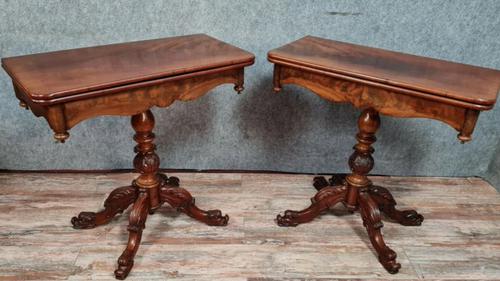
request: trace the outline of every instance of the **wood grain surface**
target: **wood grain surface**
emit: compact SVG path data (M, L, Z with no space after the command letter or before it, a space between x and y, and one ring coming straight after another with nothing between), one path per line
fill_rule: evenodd
M252 64L254 59L253 54L204 34L197 34L184 36L115 44L13 57L2 59L2 65L22 91L35 101L52 100L58 98L72 96L73 99L77 94L93 91L97 95L99 90L145 81L216 68L240 64Z
M402 267L399 274L390 276L376 260L358 214L349 215L341 206L312 222L292 229L278 227L274 221L275 215L285 208L301 209L309 204L304 198L313 196L315 191L311 184L313 176L307 175L216 173L170 173L181 178L182 186L189 188L201 207L218 206L231 216L228 227L211 227L196 221L165 206L149 217L134 269L127 280L195 280L250 281L388 280L500 280L500 196L491 185L478 178L436 178L370 177L375 184L387 187L399 202L398 207L415 207L426 219L420 228L403 227L386 221L383 231L386 241L398 254ZM115 260L127 242L126 224L130 209L107 225L89 230L74 230L68 220L80 211L99 209L107 194L117 187L127 185L137 176L132 173L90 174L0 173L0 280L114 280Z
M307 36L298 40L269 52L268 56L270 61L277 63L291 64L347 76L378 83L426 93L474 104L490 106L495 103L500 87L500 71L496 70L418 56L352 44L330 40L312 36Z

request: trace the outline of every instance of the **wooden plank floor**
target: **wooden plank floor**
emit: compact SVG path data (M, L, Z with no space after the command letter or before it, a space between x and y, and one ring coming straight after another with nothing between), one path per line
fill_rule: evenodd
M310 223L293 228L279 228L273 221L277 213L289 208L299 209L307 206L315 191L310 184L313 177L308 175L208 173L171 174L181 178L181 185L191 190L201 208L219 208L230 215L229 225L225 227L209 227L165 206L148 219L141 246L136 257L134 268L127 280L251 280L255 281L300 280L420 280L500 280L500 196L488 183L476 178L424 178L372 177L375 183L388 187L398 201L400 207L414 207L426 217L422 227L405 227L388 222L383 229L387 243L397 252L402 268L398 275L390 275L378 264L358 214L349 215L341 208ZM129 184L135 175L130 173L110 174L20 174L0 173L0 280L52 280L56 279L79 280L112 280L116 262L127 241L127 212L107 225L92 230L74 230L68 220L80 211L98 210L106 196L113 188Z

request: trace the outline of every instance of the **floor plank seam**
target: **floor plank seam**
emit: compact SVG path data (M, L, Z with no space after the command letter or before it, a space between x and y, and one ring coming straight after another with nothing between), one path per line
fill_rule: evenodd
M487 184L477 179L377 178L377 184L390 186L405 207L414 208L428 217L421 227L407 227L387 222L383 229L388 245L394 247L403 265L400 274L390 275L380 266L358 214L354 216L339 212L334 212L308 224L294 228L280 228L274 220L276 214L291 206L304 204L314 192L307 175L272 175L246 174L237 186L234 174L181 174L189 186L194 185L194 194L205 208L215 205L232 218L227 228L213 228L202 225L183 214L175 215L175 211L160 210L148 220L150 227L145 229L144 243L138 253L137 264L129 280L163 280L168 277L177 280L253 280L280 281L369 280L498 280L500 275L497 250L500 243L500 208L500 196ZM118 256L126 242L129 209L106 225L94 230L72 230L69 223L70 217L78 213L81 207L101 209L105 198L113 186L122 186L129 179L122 174L116 174L93 177L82 175L28 175L21 177L11 176L12 180L0 182L1 197L0 207L0 281L4 272L20 280L65 279L76 280L99 279L113 280L113 272ZM68 204L59 199L74 191L81 197ZM169 271L181 273L174 277L167 276ZM94 185L101 187L93 194ZM403 190L396 186L412 186ZM443 219L453 213L453 219ZM472 191L476 195L464 197Z

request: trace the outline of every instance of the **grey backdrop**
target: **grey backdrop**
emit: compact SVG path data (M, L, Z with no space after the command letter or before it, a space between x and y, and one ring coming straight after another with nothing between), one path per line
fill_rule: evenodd
M237 96L230 85L221 86L199 100L187 103L177 102L167 109L155 109L158 151L164 168L273 170L297 172L348 172L346 161L354 143L358 110L349 105L331 104L313 94L294 86L287 86L281 95L271 92L272 65L266 61L266 51L309 34L344 41L493 68L500 69L500 1L351 1L246 1L35 1L0 0L0 57L103 44L197 33L206 33L256 54L256 64L246 71L246 89L243 95ZM7 76L3 71L0 75L0 169L106 169L131 168L133 140L128 118L118 117L103 117L84 122L70 131L71 137L66 144L54 144L50 130L44 119L37 119L28 111L20 110ZM498 106L493 110L481 114L472 143L461 145L456 138L456 132L445 124L433 120L383 118L376 148L376 166L373 172L379 174L445 176L483 176L500 186L500 148L499 133L500 111Z

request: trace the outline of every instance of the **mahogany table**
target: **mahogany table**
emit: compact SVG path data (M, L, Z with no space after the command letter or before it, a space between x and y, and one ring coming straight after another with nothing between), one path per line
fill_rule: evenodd
M43 116L48 122L57 141L64 142L69 136L68 130L84 120L101 115L111 115L132 116L131 123L135 133L134 139L137 143L133 165L140 174L129 186L120 187L111 192L104 203L104 210L97 212L82 212L71 220L73 227L78 229L91 228L108 223L117 214L122 212L133 204L128 226L129 236L127 247L119 258L115 276L119 279L124 279L132 268L135 255L138 249L148 213L152 214L165 202L192 217L209 225L222 226L227 224L229 218L218 210L205 211L196 207L194 199L188 191L179 187L179 179L159 173L160 160L155 151L153 128L155 123L150 107L167 107L176 100L187 101L196 99L220 84L231 83L235 85L234 89L239 93L243 90L244 68L254 63L254 56L250 53L205 35L184 36L70 50L6 58L2 58L2 66L11 77L16 95L23 107L30 109L37 116Z
M274 65L274 91L279 92L284 84L296 84L306 88L328 101L349 103L362 110L358 123L359 132L356 137L358 142L354 147L354 152L349 159L349 165L352 173L342 178L333 177L328 181L322 177L314 177L313 184L318 191L311 200L313 204L301 211L288 210L282 215L277 215L277 223L281 226L296 226L310 221L338 203L343 203L349 211L359 211L373 246L377 253L380 262L389 273L397 273L401 266L396 260L396 253L385 244L382 234L381 212L394 221L406 226L419 226L425 218L413 210L397 211L395 199L386 188L373 185L367 176L374 165L372 144L376 141L375 134L380 124L379 113L397 117L412 117L436 119L449 125L459 132L458 139L463 142L470 141L480 111L491 109L495 104L500 85L500 71L356 45L308 36L269 52L268 58Z

